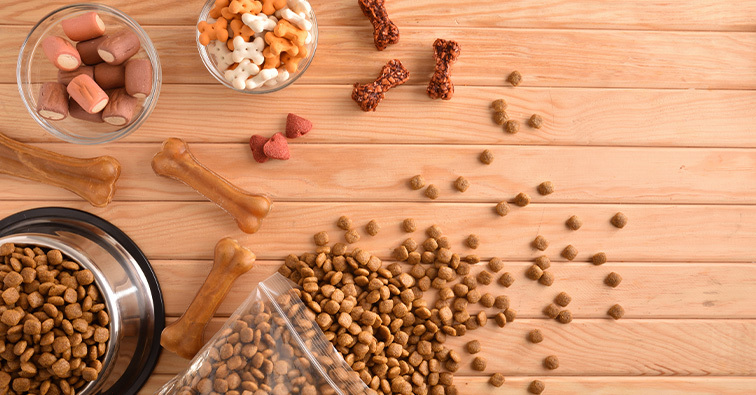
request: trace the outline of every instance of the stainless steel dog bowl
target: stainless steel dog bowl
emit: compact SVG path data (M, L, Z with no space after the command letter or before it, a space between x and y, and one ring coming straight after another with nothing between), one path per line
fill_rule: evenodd
M136 394L149 376L157 362L160 350L160 336L165 324L165 316L163 300L157 279L147 259L132 240L112 224L94 215L74 209L51 207L28 210L15 214L0 221L0 244L10 242L20 245L29 244L58 249L94 273L96 282L102 294L111 317L110 330L111 335L101 373L97 380L88 384L79 391L77 395L102 394L112 395Z

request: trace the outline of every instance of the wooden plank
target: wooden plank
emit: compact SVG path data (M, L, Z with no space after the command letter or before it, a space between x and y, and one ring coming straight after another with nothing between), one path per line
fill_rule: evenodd
M507 75L515 68L524 75L522 86L670 88L743 89L756 89L756 61L751 52L756 33L603 31L596 30L466 29L454 28L444 30L444 37L458 40L464 51L454 69L454 82L459 85L503 86ZM401 42L389 53L376 53L371 39L371 29L366 27L324 27L319 30L319 46L313 62L298 84L335 84L344 85L374 80L381 67L391 58L399 58L411 72L408 84L426 85L434 67L431 46L439 31L433 28L408 28L403 30ZM165 27L153 26L146 29L161 56L164 83L215 83L202 64L195 50L195 32L192 26ZM0 36L0 83L15 82L16 54L24 37L26 27L13 26L2 29Z
M428 100L424 86L410 86L395 90L381 105L381 116L364 115L351 99L349 86L313 86L296 84L283 91L271 94L264 100L252 95L230 95L227 89L219 85L166 85L162 88L158 106L142 128L123 141L130 142L159 142L170 136L178 136L193 142L243 142L253 133L268 134L281 129L287 112L295 112L310 119L316 128L304 139L291 142L323 143L486 144L723 147L756 148L756 137L752 125L756 124L756 94L750 91L678 90L520 88L505 90L501 88L457 86L454 100L444 103ZM21 101L15 84L0 84L0 116L14 128L5 127L2 132L25 141L59 141L48 134L33 121ZM493 123L490 102L501 97L507 98L509 116L524 123L535 112L545 117L544 127L537 132L525 126L517 135L503 133L501 128ZM239 107L254 108L252 112L238 112ZM213 103L212 116L207 113L207 103ZM317 109L301 103L318 103ZM234 121L219 124L218 119Z
M483 146L361 145L343 144L335 145L291 144L292 159L286 162L272 161L261 165L254 162L247 142L234 144L191 144L192 152L208 167L216 170L242 188L253 191L263 191L276 201L401 201L430 202L422 193L407 187L408 179L420 173L440 190L439 201L472 202L497 202L521 191L531 194L534 202L585 203L703 203L756 204L756 173L752 171L756 158L756 150L730 149L667 149L580 147L491 147ZM205 200L193 190L172 180L155 176L150 164L153 156L159 149L159 144L115 144L87 147L58 143L39 145L46 149L75 156L112 155L121 161L123 169L115 199L122 201L153 200ZM2 176L8 188L0 193L0 200L79 199L74 194L61 194L59 189L30 181ZM557 191L549 196L540 196L535 189L545 179L553 182ZM490 149L497 159L490 165L481 164L477 157L485 149ZM469 180L470 188L462 194L452 185L460 175Z
M652 30L751 31L755 29L756 8L752 2L741 0L724 2L713 0L650 2L631 2L619 7L606 1L596 0L567 1L561 0L523 0L483 3L464 3L448 0L417 0L409 2L388 2L387 7L391 18L400 28L422 26L496 27L545 28L591 28ZM167 1L160 3L157 13L155 1L112 0L108 4L125 12L144 25L184 25L196 23L202 2L191 5ZM359 26L368 23L353 0L311 0L320 26ZM33 24L47 13L60 6L70 4L69 0L55 0L47 2L41 7L30 7L22 0L9 0L0 4L0 11L5 17L2 24Z
M478 286L480 294L489 293L495 296L505 294L509 296L511 304L521 318L542 318L541 310L562 290L574 296L569 308L575 318L604 318L609 307L620 300L626 311L625 318L756 318L756 311L750 297L756 287L756 266L751 264L699 263L668 264L660 263L612 263L597 267L589 263L555 263L550 270L556 275L554 286L546 287L525 277L524 273L530 262L510 262L502 272L510 271L517 280L509 289L496 284ZM191 301L190 295L195 295L210 270L211 261L176 261L154 260L152 264L156 272L162 288L171 292L163 293L167 315L176 316L182 315ZM257 284L277 271L283 261L259 260L253 270L239 278L215 315L228 317L250 294ZM621 285L613 289L602 284L605 277L611 271L619 273L623 278ZM487 309L479 305L472 305L467 309L473 314L485 309L491 316L499 311ZM473 266L472 275L486 269L484 263ZM429 293L429 301L433 303L433 293Z
M512 212L503 218L494 213L493 204L451 203L299 203L277 202L258 234L246 235L241 232L230 217L210 202L118 202L102 209L95 209L82 202L41 201L13 202L4 203L0 209L1 217L29 208L49 206L62 206L84 209L111 221L132 237L151 259L210 259L216 240L226 236L234 237L255 251L259 259L281 259L290 253L301 253L314 250L312 235L322 229L331 233L331 242L343 241L342 231L337 231L335 224L340 215L349 215L362 236L359 246L383 258L389 257L392 250L406 238L399 225L404 218L415 217L420 230L437 223L448 234L454 250L465 255L473 252L484 258L498 256L508 260L527 260L542 254L531 248L531 241L540 233L552 243L546 253L555 261L564 260L557 255L568 244L573 244L579 251L576 261L586 261L597 251L606 251L611 262L649 262L662 261L685 262L755 262L756 256L753 247L756 243L756 206L644 205L597 205L533 204L524 208L513 207ZM622 230L610 226L609 220L619 210L629 217L629 224ZM567 230L563 222L572 215L579 215L585 223L578 232ZM371 219L377 219L383 228L377 237L366 236L363 228ZM471 233L479 234L481 246L475 251L463 247L463 240ZM181 243L164 243L167 235ZM422 230L412 236L423 241Z
M507 376L640 376L721 376L726 375L747 376L756 374L756 361L749 357L756 351L756 320L636 320L626 319L615 321L608 319L575 320L566 325L550 320L520 319L500 329L493 322L462 337L448 338L445 345L460 352L466 362L472 360L462 349L465 343L474 339L481 341L481 352L477 355L487 358L487 372L482 374L472 370L469 363L462 363L458 375L489 375L493 372L500 372ZM186 368L189 362L169 352L164 351L154 372L160 374L176 374ZM560 363L559 370L547 371L542 365L542 359L549 355L558 355ZM535 328L541 329L545 340L538 344L529 343L526 339L528 332ZM207 340L222 326L224 319L214 318L205 330Z
M504 385L499 388L492 387L488 382L486 377L454 375L454 382L461 394L521 394L533 379L539 379L545 382L548 391L569 395L595 394L616 395L646 393L666 395L739 395L746 391L756 387L756 378L752 377L578 377L561 377L557 376L541 377L529 377L513 376L507 377ZM153 374L139 393L144 395L153 394L165 383L175 376L168 374Z

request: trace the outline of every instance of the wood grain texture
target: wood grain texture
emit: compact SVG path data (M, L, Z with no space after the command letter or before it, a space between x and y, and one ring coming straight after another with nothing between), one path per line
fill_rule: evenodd
M755 148L756 142L753 126L756 122L756 94L750 91L545 88L456 87L454 99L449 102L430 101L423 86L408 86L395 90L381 103L380 114L363 114L350 97L350 86L313 86L296 84L283 91L267 95L265 100L257 96L229 94L228 89L220 85L166 85L162 89L157 107L143 127L122 141L129 142L160 142L169 137L178 136L192 142L245 142L252 133L268 135L283 128L286 113L293 112L306 117L314 123L315 129L306 137L289 143L482 144L621 146L655 146ZM58 141L38 126L28 114L21 101L15 84L0 84L0 116L14 128L3 127L2 132L24 141ZM538 131L525 127L516 136L505 133L493 123L490 103L496 98L505 98L509 105L507 111L512 118L523 122L535 112L546 118L543 128ZM240 107L256 109L249 112L239 112ZM211 114L206 111L208 102L213 104ZM318 102L317 108L304 104Z
M684 32L665 32L577 30L509 29L487 28L477 29L452 28L444 30L444 38L457 40L462 48L462 54L454 67L453 78L456 85L502 86L508 73L517 68L524 76L522 86L565 87L756 89L756 58L751 54L756 33ZM297 84L332 84L345 85L373 81L388 60L398 57L411 72L408 84L426 85L433 71L432 44L439 32L432 28L407 28L402 30L402 40L388 53L376 53L372 40L371 27L320 27L318 48L313 62ZM217 83L203 66L195 49L195 31L193 26L154 26L145 28L161 56L164 83ZM0 52L13 54L18 51L27 29L19 26L11 26L0 30ZM15 81L16 56L0 58L0 83L11 83Z
M505 271L511 272L517 281L507 289L495 282L489 286L479 285L478 289L481 294L506 295L510 298L511 304L520 318L543 318L541 311L559 292L564 291L575 297L568 307L576 318L605 318L607 309L617 302L621 302L626 311L626 318L756 318L756 311L750 298L752 291L756 285L756 266L748 264L706 263L610 263L597 267L589 263L556 263L549 269L557 276L554 285L547 287L526 278L524 273L530 262L510 262L500 273L493 275L496 280ZM210 270L211 261L153 260L152 264L163 289L172 291L164 294L166 314L179 317L187 308L191 300L188 296L195 295ZM217 311L216 316L229 316L250 294L256 285L277 271L283 261L258 260L254 269L239 278ZM622 274L622 283L615 289L603 284L604 276L613 271ZM492 315L499 312L495 309L486 309L479 305L470 305L468 309L472 315L484 309ZM487 269L484 262L472 267L472 275ZM429 303L434 303L433 292L429 292Z

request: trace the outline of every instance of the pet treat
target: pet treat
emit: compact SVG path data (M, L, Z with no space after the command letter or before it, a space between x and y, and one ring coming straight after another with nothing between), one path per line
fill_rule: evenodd
M312 22L288 8L284 7L285 8L280 9L280 14L281 18L287 20L293 24L301 29L308 31L312 30ZM284 1L282 0L271 0L274 1Z
M615 272L612 272L608 274L604 280L604 283L608 286L615 288L621 283L622 279L622 278L619 274Z
M277 10L281 10L285 8L287 4L287 0L261 0L262 4L261 11L265 14L270 15L274 14Z
M155 155L152 160L152 168L156 174L177 180L191 187L217 205L232 216L240 229L246 233L254 233L260 228L262 221L267 215L271 208L271 202L267 197L251 194L235 186L216 173L208 169L198 161L189 150L188 146L183 140L176 138L169 138L163 144L162 150Z
M573 230L577 230L581 228L583 224L582 220L578 217L574 215L573 215L566 221L566 225L569 229Z
M438 244L435 238L428 238L423 244L423 248L427 251L433 252L434 251L438 249Z
M568 310L563 310L561 311L560 311L556 318L557 321L563 324L566 324L571 322L573 317L572 316L571 312Z
M93 39L103 35L105 31L105 24L96 12L93 11L87 12L74 17L66 19L61 22L61 27L68 38L73 41L83 41Z
M539 129L542 127L543 123L543 119L540 115L536 114L534 114L530 117L529 122L529 124L532 128Z
M245 86L247 90L252 90L264 85L270 81L275 80L278 76L278 70L274 68L269 69L265 69L261 70L253 77L246 80ZM242 63L249 61L247 58Z
M416 190L422 189L425 185L425 181L423 177L421 175L417 175L413 177L412 177L409 182L411 189Z
M461 49L459 44L455 41L437 38L433 45L434 50L435 70L427 88L427 92L431 99L437 99L450 100L454 93L454 85L451 79L451 72L452 66L457 60L460 54Z
M512 322L515 320L517 312L513 309L509 308L503 312L505 316L508 323Z
M506 216L509 213L510 209L509 204L505 201L501 201L495 206L495 210L498 215L504 217L502 216Z
M494 296L489 293L484 293L479 300L479 303L483 306L487 308L490 308L494 306L495 300Z
M378 105L383 99L387 91L394 87L404 84L409 79L409 72L402 64L399 60L395 59L390 61L383 67L379 76L374 82L366 84L355 83L352 94L352 99L357 102L363 111L375 111ZM369 0L360 0L363 1L371 1Z
M552 182L550 181L545 181L539 185L537 189L539 193L540 194L544 196L552 194L554 191L554 186Z
M535 264L539 267L544 270L548 269L550 266L550 260L547 256L543 255L544 256L537 257L535 260Z
M322 231L315 234L314 237L315 244L318 246L324 246L328 244L329 240L329 238L327 232L323 231Z
M286 138L280 133L276 133L265 143L263 147L263 151L268 158L276 159L281 160L287 160L290 158L290 154L288 144Z
M275 36L268 32L265 40L261 37L257 37L253 40L248 42L241 36L234 37L232 41L234 48L232 52L232 60L239 64L242 60L247 59L257 66L261 65L265 60L263 53L268 35L275 38ZM274 55L279 56L283 50L299 49L287 40L280 40L275 47L276 51ZM255 75L259 70L254 73L253 75Z
M337 222L337 226L341 229L346 231L351 229L352 227L352 223L351 219L345 216L341 216L338 220Z
M614 320L618 320L624 316L625 312L623 308L619 304L615 304L608 310L607 314L613 318Z
M509 119L508 114L504 111L496 111L495 113L494 111L493 119L496 124L500 126L503 126Z
M501 387L504 383L505 382L505 378L503 374L499 373L494 373L489 379L489 384L495 387Z
M94 68L91 66L81 66L74 70L70 71L58 70L57 81L63 85L67 85L72 79L81 74L85 74L94 79Z
M410 218L406 218L402 223L402 228L404 232L408 233L412 233L416 231L417 227L414 219Z
M86 111L73 99L68 99L68 107L69 115L74 118L90 122L99 123L103 123L102 113L97 113L91 114Z
M558 307L555 303L551 303L548 305L542 310L543 314L552 319L554 319L558 317L560 311L559 306Z
M493 279L493 275L489 272L485 270L484 270L480 272L479 272L477 276L476 275L477 282L484 285L490 285Z
M506 314L499 312L501 313L498 313L494 316L494 320L499 327L502 328L506 326L507 319L505 315Z
M265 14L254 13L244 13L241 17L242 22L248 27L256 34L261 34L267 31L273 31L276 27L278 22L276 16L269 16Z
M371 220L366 226L366 232L371 236L376 236L380 230L380 226L378 224L375 220Z
M539 235L533 240L532 245L533 247L541 251L545 251L548 248L549 244L548 240L544 237L540 235Z
M255 76L255 78L260 75L260 68L249 59L244 59L234 67L229 69L224 72L224 78L231 83L234 88L240 90L245 89L247 83L253 80L249 77ZM265 83L256 79L256 84ZM278 72L274 69L270 69L274 72Z
M280 19L277 24L273 31L276 36L290 40L294 44L299 47L305 45L305 42L308 35L307 31L295 26L290 22L284 19Z
M311 131L313 126L312 122L304 118L291 113L287 114L286 127L286 137L292 139L303 136Z
M530 204L531 199L530 196L525 193L520 193L515 197L514 202L517 206L524 207Z
M532 329L528 334L528 340L532 343L536 344L542 342L544 338L542 332L538 329ZM555 317L551 317L549 318L553 318Z
M148 59L129 59L125 65L125 89L128 94L136 98L145 98L151 94L153 71L151 63Z
M505 310L509 308L510 302L508 297L504 295L501 295L496 297L494 303L494 307L501 310Z
M492 102L491 106L494 110L495 111L502 112L506 110L508 105L504 99L497 99Z
M607 257L605 253L604 252L600 252L598 253L593 255L592 258L592 263L595 265L601 265L607 262Z
M131 122L136 110L138 100L126 93L125 89L121 88L112 91L110 94L108 103L102 112L102 117L103 121L109 124L117 126L123 126L129 124Z
M624 213L618 212L612 217L611 222L612 225L620 229L625 227L628 221L627 217Z
M434 224L426 229L426 234L427 236L432 238L439 239L443 235L440 227L439 226Z
M47 36L41 41L41 46L45 55L58 69L66 71L72 71L78 68L81 64L81 59L79 54L72 44L63 38L56 36Z
M520 124L518 121L514 120L507 120L504 124L504 129L507 133L511 134L515 134L519 132L520 128Z
M94 81L104 90L124 87L125 83L125 67L122 65L111 65L107 63L101 63L94 66Z
M425 196L432 200L438 199L439 195L439 191L438 189L435 185L431 184L426 188L425 192Z
M480 371L484 371L486 367L487 363L486 359L482 357L475 357L473 360L471 365L473 370Z
M520 72L515 70L508 76L507 80L511 85L516 87L517 86L521 83L522 79L522 74L521 76Z
M399 43L399 30L395 24L390 20L383 0L358 0L358 3L363 13L370 21L374 29L374 41L376 48L380 51L385 49L388 45Z
M540 277L538 281L542 284L546 286L551 286L553 283L555 279L554 275L550 271L544 270L542 276Z
M465 178L461 176L455 180L454 186L457 190L461 192L465 192L469 187L469 181Z
M133 32L129 30L123 30L108 36L98 46L98 53L101 59L112 65L119 65L125 62L139 51L141 43L138 36Z
M500 258L496 257L495 257L490 260L489 261L488 266L491 271L495 273L500 271L504 267L504 263Z
M502 274L502 276L498 279L499 284L507 288L512 285L512 284L515 280L515 278L508 272L506 272Z
M203 335L205 327L227 294L235 280L254 266L255 254L231 238L223 238L216 244L214 254L214 261L210 272L186 312L175 322L165 327L161 335L161 345L166 349L175 353L181 357L191 359L203 346Z
M490 150L486 149L479 155L479 159L481 163L488 165L490 165L494 160L494 156Z
M202 21L198 23L197 27L200 33L200 37L199 40L202 45L208 45L213 40L217 40L222 42L226 42L229 36L228 29L228 21L224 18L220 18L212 24L205 21Z
M477 340L473 340L469 342L468 342L465 347L468 353L473 354L475 354L481 351L481 346L479 341Z
M96 207L103 207L108 205L112 199L115 192L115 184L120 175L121 169L120 163L115 159L109 156L84 159L70 157L21 143L0 133L0 172L66 189L78 195Z
M540 380L534 380L529 384L528 388L528 392L532 394L541 394L545 389L545 383Z
M353 244L360 240L360 236L358 233L355 229L351 229L345 233L345 240L348 242L346 243Z
M578 255L578 251L574 246L570 245L566 246L561 253L561 256L565 258L570 261L574 260L577 255Z
M469 248L476 249L479 247L480 243L480 237L475 234L470 234L466 240L466 243Z
M558 368L559 366L559 361L557 356L555 355L550 355L545 358L543 362L543 366L547 369L550 370L554 370Z
M554 303L562 307L566 307L571 301L571 297L565 292L561 292L554 298Z
M95 65L103 61L98 52L98 48L101 42L107 38L107 35L88 40L78 42L75 47L80 56L81 61L85 65Z
M109 98L107 94L97 84L92 78L85 74L81 74L70 81L66 88L69 95L86 111L91 114L100 112L107 105Z
M66 91L66 86L61 83L55 82L46 82L41 86L37 104L37 111L41 117L51 120L63 120L68 114L68 94Z
M259 163L263 163L267 162L269 158L267 156L264 151L264 145L268 142L268 138L258 135L252 135L250 139L249 143L253 156L254 160Z

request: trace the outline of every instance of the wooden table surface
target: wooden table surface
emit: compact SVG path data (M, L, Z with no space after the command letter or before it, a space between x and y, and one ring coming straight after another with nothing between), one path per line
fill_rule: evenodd
M203 1L115 0L106 2L131 15L147 29L161 56L164 80L157 109L139 131L118 143L88 147L59 142L36 125L22 105L15 82L15 64L21 43L36 20L69 0L40 2L5 0L0 5L0 132L43 148L83 157L112 154L124 168L113 204L95 210L67 191L0 175L0 217L33 207L64 206L88 210L123 228L147 253L160 279L170 322L183 312L209 270L214 243L223 236L233 236L258 253L258 266L239 280L208 329L208 337L260 281L275 271L285 255L313 250L312 233L328 229L332 240L341 239L334 222L340 215L349 215L360 227L375 218L383 228L377 237L362 236L361 246L385 258L405 236L398 227L402 218L414 217L423 228L435 223L443 227L460 253L470 253L461 242L470 232L481 236L480 257L500 256L518 280L507 291L519 319L504 329L491 325L471 333L482 341L489 368L483 375L464 365L454 380L463 393L522 393L534 377L546 381L547 393L740 394L756 391L756 97L756 2L745 0L606 1L602 0L513 0L509 1L387 0L388 12L401 30L401 43L379 53L372 44L372 30L354 0L312 0L321 28L316 58L304 78L281 92L264 96L238 95L214 81L197 56L193 28ZM153 175L149 161L164 139L174 136L187 140L200 160L246 190L269 194L275 207L257 235L243 235L227 215L181 183ZM256 164L247 147L249 135L282 132L289 111L310 118L316 127L309 135L291 142L292 160ZM383 64L391 58L401 59L411 72L409 83L390 92L376 113L362 113L350 99L352 83L372 81ZM431 45L436 37L458 40L463 52L452 73L457 92L450 102L430 101L424 90L433 67ZM538 233L548 237L556 282L549 288L525 279L522 274L536 253L528 244ZM490 101L505 97L511 118L523 121L535 112L545 117L543 130L524 127L518 135L507 135L491 121ZM570 292L575 320L566 326L544 318L540 311L560 291ZM142 393L150 393L187 366L187 362L166 351ZM493 204L523 191L533 196L533 203L502 218L493 213ZM407 178L419 173L440 188L440 198L433 202L406 187ZM581 252L573 263L560 262L559 251L571 243ZM608 219L619 210L629 215L628 227L614 230ZM495 390L485 382L492 372L504 372L507 384ZM578 232L567 231L563 222L575 213L586 223ZM550 179L558 191L549 197L538 196L535 186ZM546 355L558 354L561 368L547 372L540 363ZM608 318L605 311L616 302L628 312L619 322ZM525 76L522 85L514 89L503 80L515 68ZM536 345L525 342L526 332L539 327L547 340ZM587 261L597 251L606 251L610 263L596 268ZM465 194L453 191L452 183L460 174L471 181ZM625 279L613 290L601 282L613 270ZM489 167L478 162L477 154L489 148L497 158ZM490 285L490 293L504 293L502 286ZM463 339L448 341L459 348Z

